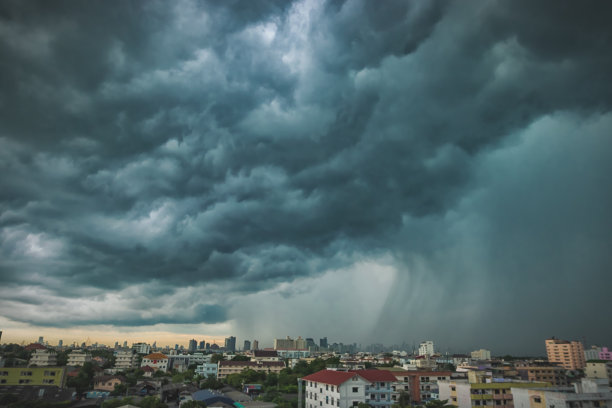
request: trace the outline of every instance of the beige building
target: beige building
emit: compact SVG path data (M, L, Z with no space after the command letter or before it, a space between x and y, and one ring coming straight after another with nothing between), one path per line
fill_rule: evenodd
M293 339L290 337L288 335L286 339L274 339L273 349L277 350L306 349L306 343L305 339L302 339L301 336L296 339Z
M45 367L46 366L57 366L57 356L55 350L50 350L36 349L32 355L29 362L29 366Z
M569 385L564 367L547 365L518 365L515 369L522 380L538 382L548 382L555 386L565 386Z
M151 368L156 371L160 370L161 372L167 372L169 364L169 358L165 354L159 353L152 353L144 356L141 362L141 367L145 367L147 366Z
M258 372L275 373L277 374L286 367L283 362L262 361L258 362L254 361L221 361L218 363L217 378L221 379L225 378L229 375L239 373L247 369L251 369Z
M70 366L82 366L87 362L91 362L92 359L90 354L82 350L73 350L68 354L68 358L67 365Z
M595 361L586 363L585 374L587 378L596 379L602 379L607 380L612 387L612 361Z
M489 350L483 349L478 349L480 350L472 351L471 354L471 358L477 360L490 360L491 358L491 353Z
M94 377L94 389L104 391L114 391L116 385L118 385L126 383L126 379L121 376L109 376L108 375L104 376Z
M513 396L515 408L612 408L612 393L607 385L600 383L603 380L596 380L582 379L580 383L575 383L573 387L557 387L545 389L535 387L518 389L513 387L511 391Z
M548 360L553 363L557 363L569 370L584 369L585 367L585 358L584 349L582 343L577 341L568 341L554 338L554 337L545 341Z

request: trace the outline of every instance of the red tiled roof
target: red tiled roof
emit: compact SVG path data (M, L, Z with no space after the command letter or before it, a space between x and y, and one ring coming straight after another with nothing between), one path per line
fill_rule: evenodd
M147 365L143 367L140 368L145 372L154 372L155 370L151 367Z
M449 371L436 371L426 370L414 370L410 371L393 371L392 374L397 377L408 376L450 376L452 373Z
M338 371L330 370L322 370L302 378L303 380L317 382L332 385L338 386L355 376L355 373L351 372Z
M219 364L220 367L227 366L251 366L255 367L260 366L285 366L285 362L270 362L262 361L264 362L246 361L220 361Z
M161 353L153 353L148 355L147 354L144 358L146 359L155 360L161 360L169 358L165 355Z
M396 382L396 377L389 371L385 370L369 369L364 370L356 370L351 373L355 373L367 380L371 382Z
M44 350L48 349L44 346L38 343L32 343L28 345L23 348L28 351L32 350L41 349L39 350Z

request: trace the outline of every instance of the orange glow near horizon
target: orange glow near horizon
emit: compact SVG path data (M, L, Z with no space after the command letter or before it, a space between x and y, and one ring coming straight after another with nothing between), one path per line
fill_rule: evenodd
M61 338L63 345L68 346L74 343L79 345L85 342L89 345L96 343L112 347L117 341L121 346L125 340L130 345L137 342L145 342L151 344L156 342L158 347L168 346L173 347L177 344L187 347L189 340L195 339L199 342L203 340L211 344L224 345L225 337L214 336L208 336L204 334L181 334L164 331L125 331L94 329L90 330L74 329L45 328L40 330L29 328L12 328L10 331L4 330L1 340L1 344L8 344L12 343L21 344L29 344L38 341L39 336L43 336L45 342L52 346L56 346Z

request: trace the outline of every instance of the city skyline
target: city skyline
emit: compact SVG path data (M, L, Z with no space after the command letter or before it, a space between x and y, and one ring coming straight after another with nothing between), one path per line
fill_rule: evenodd
M442 347L466 351L483 348L519 355L541 355L545 337L587 339L589 344L612 344L612 326L602 323L601 314L612 309L612 227L612 136L612 3L601 2L587 6L575 1L465 1L263 0L236 2L200 1L150 2L3 1L0 7L0 84L0 328L7 338L65 338L61 333L73 333L75 339L101 338L188 339L202 332L213 338L259 339L265 345L276 337L304 335L341 342L398 344L431 339Z

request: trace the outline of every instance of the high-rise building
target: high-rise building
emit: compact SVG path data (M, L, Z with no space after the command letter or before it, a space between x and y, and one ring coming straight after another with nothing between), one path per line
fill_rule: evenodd
M313 338L306 338L306 348L310 349L312 348L316 348L316 343L315 343Z
M190 341L189 339L188 351L191 352L195 352L195 351L197 348L197 341L195 339L191 339Z
M58 347L61 348L63 347L63 340L60 339L58 343Z
M44 344L44 340L43 336L40 336L38 340L38 344L44 345L42 344Z
M205 340L203 340L199 342L199 344L198 349L203 350L206 348L206 344Z
M327 337L322 337L324 338L321 338L319 343L320 347L326 349L328 346L328 342Z
M235 352L236 348L236 338L233 336L231 336L225 339L225 349L228 351Z
M434 354L434 342L432 341L425 341L421 343L420 342L418 353L418 355L423 356L430 356Z
M248 340L244 340L244 343L243 350L246 351L250 350L251 346L251 342Z
M548 360L553 363L557 363L569 370L584 369L585 367L585 358L584 349L582 343L577 341L570 341L553 338L545 340L545 342Z
M258 340L253 340L252 346L252 350L257 350L259 349L259 345Z

